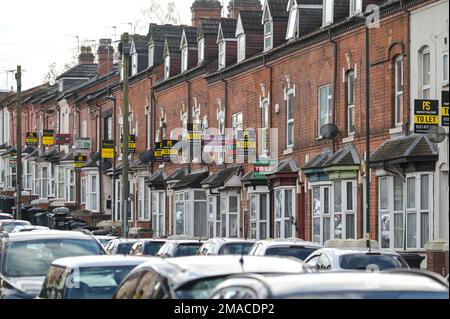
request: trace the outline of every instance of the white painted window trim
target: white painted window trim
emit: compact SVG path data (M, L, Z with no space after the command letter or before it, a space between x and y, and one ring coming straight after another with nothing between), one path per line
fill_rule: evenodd
M295 219L295 222L297 222L296 213L296 195L297 197L296 187L292 186L290 187L280 187L274 188L274 238L286 238L286 234L285 223L286 221L290 221L291 216L286 216L285 197L286 191L292 191L292 215ZM280 191L282 195L281 204L281 216L279 219L276 215L276 207L277 201L276 194ZM296 237L296 232L295 225L291 225L291 231L292 237ZM276 225L278 221L280 224L280 236L278 237L276 233Z
M395 99L394 103L395 107L394 111L395 113L395 126L398 127L402 127L403 123L403 105L398 105L398 97L400 96L404 96L404 78L403 80L404 74L404 69L403 58L400 54L395 60L395 75L394 79L395 81ZM398 83L398 62L400 62L401 68L400 73L401 71L401 82L402 88L399 88ZM401 115L401 119L397 117L398 111ZM400 108L400 110L397 109Z
M362 0L350 0L350 4L349 8L350 12L349 15L350 17L358 15L362 13Z
M273 22L272 20L268 20L264 22L264 50L265 52L271 50L273 47ZM269 32L266 31L266 25L270 25L271 27L271 31ZM270 39L270 45L267 45L267 39Z
M442 85L445 86L449 85L449 52L447 51L445 52L443 52L442 57ZM446 60L447 66L445 66L445 62L444 64L445 58ZM445 70L447 73L447 75L445 75Z
M331 24L333 24L334 16L334 0L324 0L323 15L323 27L325 27ZM327 20L327 9L331 10L331 20ZM326 5L329 4L329 6Z
M205 40L206 39L202 38L198 40L198 64L202 64L200 63L204 62L205 52Z
M295 124L294 110L292 110L292 118L288 118L289 114L289 107L293 109L295 109L294 104L295 106L295 100L294 102L295 94L295 93L293 89L291 89L287 92L286 97L286 134L285 138L286 148L287 149L293 148L295 143L295 129L294 122ZM289 143L288 138L289 125L293 125L291 127L292 133L291 131L292 137L292 143ZM292 105L289 106L289 97L292 96Z
M432 82L431 75L431 57L432 59L430 47L426 46L421 50L420 55L420 79L419 77L421 92L420 90L420 95L423 99L425 98L424 94L425 90L430 92L430 97L428 98L431 98L431 80ZM429 55L429 65L428 67L430 75L429 83L427 84L424 83L424 57L425 55Z
M353 116L355 117L356 113L355 104L356 93L355 95L356 89L356 85L355 87L356 81L355 73L356 72L352 71L347 74L347 88L346 92L347 96L347 123L348 123L347 132L348 136L351 136L355 134L356 126L356 117L355 119L354 117L355 122L355 126L352 131L350 130L351 126L351 111L353 111ZM350 78L351 74L353 77L353 93L352 91L353 97L353 102L352 104L348 103L349 102L350 90Z
M219 43L219 49L218 58L219 70L220 70L226 67L226 42L225 40L221 40Z
M264 239L270 238L270 192L254 192L249 194L250 198L250 238L259 240ZM266 206L267 210L266 215L266 220L260 220L261 210L261 195L266 195ZM262 223L266 223L266 238L261 238L260 228ZM252 209L253 211L252 202L252 197L256 198L256 205L254 214L254 218L252 218ZM256 227L255 232L255 237L252 233L253 223Z
M150 196L151 208L149 217L152 222L153 233L155 237L160 237L165 235L166 231L166 221L165 223L166 216L165 211L166 213L165 191L152 191ZM148 220L143 216L142 220ZM162 217L162 223L159 222ZM163 208L160 210L160 206Z
M237 58L237 61L240 62L246 59L246 36L245 34L241 34L238 38Z
M319 138L322 138L320 131L321 127L324 125L332 123L332 113L333 93L332 84L328 84L320 87L319 86L318 93L318 134ZM327 89L328 94L327 97L326 106L327 110L326 111L327 115L327 119L325 123L320 123L320 117L322 104L321 97L321 93L320 95L322 89Z

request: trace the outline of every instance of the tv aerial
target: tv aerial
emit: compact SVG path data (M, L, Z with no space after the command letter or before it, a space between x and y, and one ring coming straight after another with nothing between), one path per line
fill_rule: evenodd
M430 141L437 144L442 143L448 135L445 130L442 126L432 126L428 131L427 136Z
M333 140L339 135L339 131L336 125L332 123L331 123L323 125L320 129L320 132L321 136L325 139Z

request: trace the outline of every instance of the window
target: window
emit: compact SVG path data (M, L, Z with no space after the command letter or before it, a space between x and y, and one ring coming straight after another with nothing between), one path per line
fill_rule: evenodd
M347 74L347 125L348 135L351 135L355 133L355 73L352 71Z
M449 60L449 56L448 52L447 52L443 54L442 63L443 67L442 80L444 85L448 85L449 83L449 63L448 65Z
M64 191L65 180L64 171L64 167L62 166L58 166L57 169L57 183L58 185L56 197L60 199L64 199L65 198Z
M220 43L219 41L219 70L225 68L226 64L226 45L225 41L221 41Z
M138 220L149 220L150 218L150 213L149 215L150 210L149 201L149 194L150 190L147 186L145 182L145 178L141 176L138 180Z
M73 168L65 168L65 201L71 203L75 202L75 172Z
M48 192L48 196L51 197L55 197L56 195L56 173L57 175L56 164L54 163L50 163L49 166L49 173Z
M116 179L116 186L115 184L116 192L115 212L116 214L115 219L119 221L123 220L122 215L122 183L120 179Z
M291 218L294 217L295 211L295 197L294 188L290 188L288 189L276 189L275 192L275 238L288 238L295 237L295 227L291 221Z
M238 54L237 58L238 62L243 61L246 57L246 38L245 34L241 34L238 38L238 48L237 52Z
M397 127L402 126L403 122L403 60L402 56L398 56L395 60L395 104L394 102L395 108L395 126Z
M243 114L244 113L240 112L232 115L232 122L233 134L236 139L237 137L238 131L242 131L243 129Z
M286 39L292 39L298 36L299 28L299 8L297 8L295 4L291 9L289 14L289 18L287 30Z
M41 178L41 182L40 191L41 189L40 198L42 199L46 199L48 196L48 167L41 167L40 169L41 171L41 175L40 173Z
M205 41L203 37L202 39L198 40L198 63L201 64L204 60L205 56L204 53L205 45Z
M104 133L103 135L105 140L113 140L113 120L112 116L110 116L104 119Z
M32 169L33 173L33 195L40 195L40 182L39 173L39 169L36 163L33 163Z
M88 137L88 129L87 120L83 120L81 123L81 137Z
M286 148L290 148L294 146L294 96L293 92L291 92L287 94L286 107Z
M250 209L250 238L263 240L269 237L269 193L261 193L259 194L251 194L250 199L251 204Z
M194 190L196 191L188 190L190 191L178 192L175 195L175 235L183 235L206 238L208 234L207 226L208 222L207 213L206 192L202 190Z
M360 0L350 0L350 16L353 16L362 13L362 1Z
M430 98L431 90L431 76L430 71L431 73L430 56L430 51L428 47L427 47L422 50L421 55L421 93L422 99L428 99Z
M86 188L86 178L88 178L84 176L82 177L81 178L81 204L85 204L86 202L87 189Z
M320 128L326 124L332 123L332 98L333 100L332 91L332 86L330 85L326 85L319 88L318 107L319 105L318 119L318 123L319 137L320 135Z
M333 23L334 9L334 0L324 0L323 22L323 26L326 26Z
M32 189L32 177L33 179L32 170L32 163L26 161L25 176L25 189Z
M273 25L272 21L269 20L264 23L264 51L267 51L273 48Z
M213 195L215 196L210 196L208 197L208 201L209 233L211 238L218 237L220 237L221 233L221 222L220 201L220 196Z
M181 72L185 72L187 70L188 66L188 47L186 46L182 48L181 55Z
M170 78L170 57L168 54L166 57L165 55L164 62L164 79L166 79Z
M134 75L138 73L138 55L139 54L135 53L133 54L132 55L132 75Z
M417 249L424 248L426 243L430 240L431 228L431 222L430 224L432 209L431 205L432 187L432 174L413 173L406 175L405 181L398 177L389 176L380 178L379 183L380 201L379 206L380 226L380 236L381 248L392 249Z
M165 191L159 192L151 192L152 200L151 204L152 206L152 223L154 232L154 236L160 237L165 235Z
M221 227L221 237L232 238L237 238L239 235L239 195L223 195L220 197Z
M99 189L98 175L94 174L96 175L90 175L90 179L89 196L90 200L89 201L88 210L95 212L99 211L99 204L98 206L99 200L99 193L98 189Z
M269 154L269 132L270 126L269 115L270 117L269 103L268 99L265 99L262 104L262 139L261 152L261 156L268 156Z
M153 67L154 65L154 53L155 55L154 49L154 45L153 43L149 45L148 54L148 63L149 67Z
M350 180L337 180L330 184L320 185L313 186L312 192L313 224L313 241L319 243L324 244L327 240L334 239L352 239L356 238L356 181Z

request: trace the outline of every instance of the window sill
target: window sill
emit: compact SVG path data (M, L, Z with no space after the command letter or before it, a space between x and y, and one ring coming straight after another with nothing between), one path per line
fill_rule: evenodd
M290 147L288 148L283 151L283 155L288 155L293 153L293 147Z
M344 144L348 143L353 142L355 138L353 133L352 135L350 135L342 140L342 141Z
M389 132L390 135L402 133L403 132L403 128L401 126L397 126L397 127L390 129Z

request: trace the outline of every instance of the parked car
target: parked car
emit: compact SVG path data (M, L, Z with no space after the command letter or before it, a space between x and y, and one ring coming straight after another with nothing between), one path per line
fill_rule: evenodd
M27 221L21 220L13 220L9 219L11 220L0 220L0 232L4 231L10 233L13 231L16 226L21 225L31 225L31 223Z
M256 241L252 240L225 238L213 238L206 241L200 248L198 252L199 255L248 255L251 248L252 248Z
M43 299L111 299L116 289L126 275L134 268L144 262L152 260L148 258L116 255L115 256L107 255L101 256L93 256L71 257L54 260L48 272L41 291L39 297Z
M0 213L0 220L13 220L14 218L14 216L10 214L2 213Z
M307 258L310 254L319 249L323 247L319 244L299 239L275 239L273 240L263 240L256 242L249 253L249 255L262 256L288 256L297 258L303 260Z
M242 273L271 274L295 274L311 271L311 269L302 262L292 258L286 258L251 256L232 256L194 256L164 259L154 262L145 263L135 268L124 280L118 288L113 299L207 299L214 288L229 276ZM149 278L157 278L152 283Z
M305 259L305 262L319 271L332 271L381 270L396 268L410 268L402 256L393 251L375 250L368 251L366 250L355 250L331 248L322 248L312 253L309 257Z
M138 256L156 256L162 246L165 244L166 240L164 239L142 239L134 243L129 252L129 255Z
M7 233L0 234L0 299L9 298L21 299L32 298L39 294L46 275L53 260L66 257L88 255L102 255L107 253L103 247L91 236L81 232L71 231L59 231L51 230L49 231L37 231L6 234Z
M182 240L167 240L165 244L161 247L156 256L163 257L172 257L191 256L196 255L199 249L203 245L203 241L196 240L180 239Z
M211 299L343 299L449 299L449 289L442 277L430 272L415 272L406 270L401 272L351 272L315 273L295 275L275 276L239 275L224 281L218 285L211 295Z
M113 255L128 255L129 252L134 243L135 243L139 240L137 239L132 239L119 238L109 241L105 246L105 248L108 254Z
M112 240L120 238L117 236L99 235L94 235L94 236L104 247Z
M11 233L16 233L33 231L50 230L48 227L31 225L19 225L15 227Z

